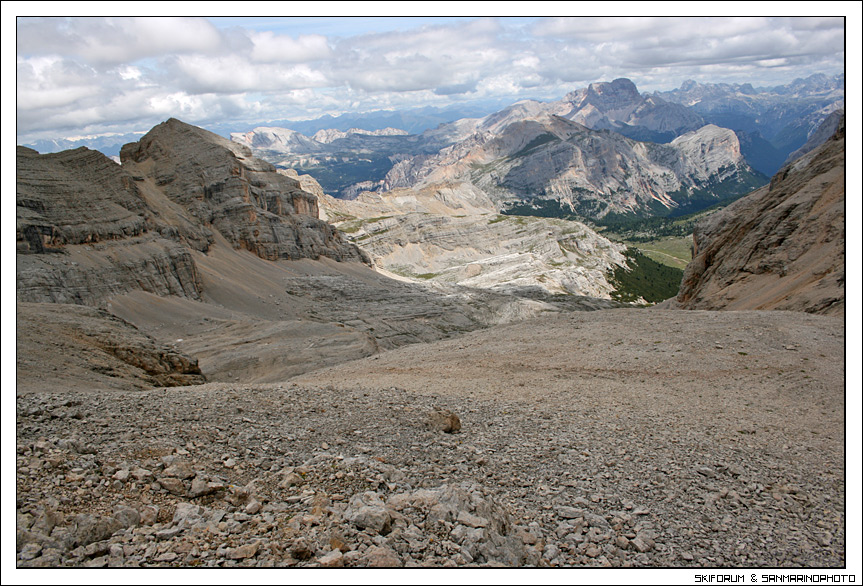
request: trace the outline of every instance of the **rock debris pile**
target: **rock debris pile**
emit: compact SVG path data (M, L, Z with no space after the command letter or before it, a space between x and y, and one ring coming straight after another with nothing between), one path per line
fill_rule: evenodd
M610 421L591 411L528 406L513 399L480 400L416 394L399 388L351 389L289 385L232 386L213 383L194 387L101 393L75 392L28 394L17 397L17 566L152 567L487 567L841 565L844 557L841 476L809 477L789 465L781 451L764 446L748 435L706 447L706 436L657 420L655 413L631 413Z

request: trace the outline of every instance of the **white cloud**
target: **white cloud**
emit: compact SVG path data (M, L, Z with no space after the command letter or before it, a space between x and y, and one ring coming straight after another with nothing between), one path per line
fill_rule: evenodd
M446 104L465 99L512 97L556 98L589 82L629 76L642 91L674 88L684 80L750 82L757 86L782 83L817 72L841 72L844 58L844 22L834 18L679 18L675 17L514 19L484 18L353 36L326 37L309 28L307 33L291 36L260 28L251 31L238 26L219 30L202 18L122 18L30 18L17 21L17 63L18 131L23 135L43 130L99 125L114 126L139 120L137 130L157 116L185 116L188 120L309 118L317 113Z
M179 55L167 67L171 84L196 93L233 93L251 91L280 91L323 86L327 85L327 79L322 73L305 64L293 64L289 65L253 63L243 56L233 55L213 57L202 55Z
M118 73L123 80L136 80L142 78L142 72L139 68L132 66L123 66L118 69Z
M268 63L314 61L328 58L333 54L324 35L301 35L296 39L283 35L277 35L268 31L251 33L250 38L253 44L251 55L252 61Z
M57 54L77 57L93 64L114 64L134 61L167 53L188 53L192 52L217 53L224 45L222 35L204 18L146 17L121 17L116 18L50 18L20 19L17 26L17 47L19 55Z

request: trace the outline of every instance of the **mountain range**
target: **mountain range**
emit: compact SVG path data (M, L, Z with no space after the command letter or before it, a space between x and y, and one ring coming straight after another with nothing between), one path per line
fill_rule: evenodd
M815 74L804 79L799 78L786 85L754 88L751 84L704 84L689 80L678 89L653 94L667 101L685 106L703 117L705 121L734 130L741 136L741 141L749 146L745 153L751 164L771 177L787 159L791 152L802 146L821 123L831 112L844 108L844 73L831 77L821 74Z
M512 122L528 120L543 115L553 115L573 121L593 130L608 130L635 140L663 144L709 124L733 130L737 136L741 153L753 170L767 177L775 173L793 151L801 146L829 113L844 106L844 77L813 76L785 86L755 89L751 85L687 83L677 90L642 95L629 79L594 83L570 93L556 101L523 100L481 118L464 118L443 124L416 135L405 135L402 140L389 142L355 139L351 142L332 142L326 148L310 137L292 136L291 141L251 137L257 134L270 135L276 132L272 126L237 134L246 145L257 140L256 153L279 166L296 168L317 177L328 193L350 199L363 190L381 190L389 187L384 177L393 166L406 159L436 153L481 132L498 133ZM277 133L290 133L284 128Z
M322 219L314 182L255 158L245 146L171 118L121 150L122 165L86 147L47 155L19 146L16 167L17 302L28 305L19 317L31 332L43 332L59 345L37 335L18 338L21 364L36 360L44 345L91 365L93 385L185 384L204 371L208 380L279 380L292 374L411 343L426 342L544 312L617 306L608 299L556 298L539 290L497 292L489 290L417 285L394 280L373 269L371 257ZM135 341L109 347L111 357L105 357L98 331ZM81 305L99 310L82 313Z

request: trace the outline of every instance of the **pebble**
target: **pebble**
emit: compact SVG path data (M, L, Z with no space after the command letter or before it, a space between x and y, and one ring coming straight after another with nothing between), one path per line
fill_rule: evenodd
M821 476L803 477L786 463L778 441L775 454L752 440L763 435L734 434L729 446L702 441L692 428L660 425L648 414L621 411L621 421L608 421L581 405L547 410L502 402L461 399L450 403L392 388L331 391L276 386L211 392L198 390L119 392L109 397L82 397L108 424L77 428L76 445L96 447L96 453L59 447L49 427L34 431L18 426L18 566L260 565L281 567L634 566L748 565L779 566L790 563L823 567L842 565L844 540L839 497ZM445 410L463 415L472 424L452 435L425 423L425 414ZM818 535L797 531L799 513L787 509L794 503L811 518ZM41 396L18 396L19 414L42 410ZM256 425L234 423L234 408L239 407ZM64 419L46 419L61 440ZM147 431L145 436L123 432L130 421ZM704 466L704 444L713 450Z

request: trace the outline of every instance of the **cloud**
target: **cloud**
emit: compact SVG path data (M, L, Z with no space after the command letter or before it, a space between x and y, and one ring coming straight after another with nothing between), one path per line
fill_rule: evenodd
M331 77L349 84L354 88L368 92L383 91L401 92L473 85L481 78L508 61L508 52L501 37L503 30L497 21L489 18L446 26L435 26L407 32L402 31L349 38L336 44L334 58L331 63Z
M326 38L321 35L301 35L296 39L283 35L277 35L267 31L251 33L250 36L253 46L250 57L252 61L268 63L314 61L329 58L332 54Z
M697 66L748 62L752 64L793 57L796 64L835 63L844 52L844 27L842 19L804 18L726 17L710 18L639 17L635 18L567 18L545 19L535 25L532 30L537 36L574 46L591 47L602 53L602 61L632 70L629 75L635 75L642 68Z
M474 81L465 83L438 87L434 88L433 92L438 95L451 95L464 94L476 91L477 83Z
M78 57L92 64L112 64L132 62L169 53L199 53L212 54L220 51L224 44L222 34L205 19L200 18L148 17L120 17L116 18L51 18L19 19L17 27L17 49L19 55L38 55L53 54Z
M250 91L277 91L327 86L328 81L322 73L305 64L274 65L253 63L245 57L238 55L230 55L214 57L202 55L180 55L166 64L166 82L192 93L222 93L226 94Z
M17 20L17 62L18 132L22 135L76 127L139 122L136 131L159 116L181 116L190 121L306 118L322 113L451 104L457 101L485 98L557 98L590 82L629 76L641 90L671 89L686 79L775 85L816 72L842 72L844 55L844 21L840 18L679 18L675 17L506 19L482 18L415 27L416 20L398 27L382 26L384 32L326 37L309 26L299 36L284 35L285 28L248 30L234 23L221 30L203 18L27 18ZM363 19L364 30L374 30L370 19Z

